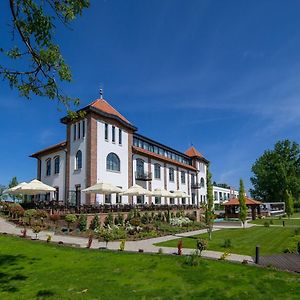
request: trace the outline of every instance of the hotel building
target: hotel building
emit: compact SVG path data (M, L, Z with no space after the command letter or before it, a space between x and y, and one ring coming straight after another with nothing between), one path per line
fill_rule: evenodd
M56 188L56 193L47 196L71 205L114 204L186 204L199 205L206 202L206 174L208 162L194 147L190 147L185 153L178 151L142 135L137 132L137 128L106 101L102 98L93 102L79 111L84 113L82 117L75 120L68 117L61 118L61 122L66 128L66 140L60 143L37 152L30 156L37 159L37 178L43 182ZM170 191L182 190L190 195L189 199L166 198L136 196L131 197L116 195L105 195L83 194L81 190L102 181L110 183L123 189L127 189L135 183L150 191L160 187Z

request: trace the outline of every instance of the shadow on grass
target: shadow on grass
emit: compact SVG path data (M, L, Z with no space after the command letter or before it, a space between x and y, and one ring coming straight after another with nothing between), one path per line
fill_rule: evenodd
M45 299L51 297L52 297L56 294L53 291L49 290L42 290L38 291L36 295L37 299Z
M28 277L22 274L14 272L16 271L11 269L8 273L5 269L12 266L17 265L21 262L29 259L25 257L27 256L21 255L0 255L0 267L2 272L0 272L0 291L3 292L14 293L20 290L19 289L19 288L14 285L16 285L16 281L23 281L27 280Z

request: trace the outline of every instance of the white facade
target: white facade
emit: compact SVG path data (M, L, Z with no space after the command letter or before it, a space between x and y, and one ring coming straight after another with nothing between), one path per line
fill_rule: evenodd
M71 125L70 147L70 160L69 173L70 175L68 201L73 203L76 202L76 196L75 194L77 189L81 190L87 187L86 184L86 161L87 163L86 156L86 140L87 134L86 129L86 119L75 123ZM76 156L79 152L81 150L82 158L82 167L78 168L76 164ZM80 200L81 204L86 204L85 198L85 194L80 192ZM82 128L85 127L85 132ZM85 125L83 126L83 122L85 122Z
M40 176L40 180L46 184L58 189L58 195L55 193L50 193L50 201L58 197L58 199L63 199L65 194L65 177L66 171L65 173L66 163L66 150L60 150L55 152L41 156L40 160L41 166ZM55 160L58 159L59 163L58 170L55 170ZM50 171L47 175L47 163L51 164L50 165Z
M185 154L135 133L137 129L103 99L98 99L85 108L87 115L75 122L67 117L61 120L67 127L69 133L66 142L56 145L31 155L41 161L40 174L41 180L47 184L58 188L59 192L56 198L72 205L92 204L87 202L93 201L81 191L86 188L88 183L107 182L126 190L132 184L138 184L148 190L163 189L173 192L182 191L189 195L190 199L169 199L150 197L132 197L132 204L188 204L199 205L206 202L206 175L208 161L192 146ZM130 197L113 194L109 196L96 195L96 204L129 204ZM54 174L54 164L49 175L47 169L47 161L51 160L53 165L56 156L60 156L59 173ZM92 157L87 157L91 153L97 153Z
M112 135L113 125L101 121L97 121L97 182L108 182L123 189L128 189L128 133L122 129L114 126L115 134L115 141L112 140ZM107 169L107 156L111 153L115 153L119 157L120 161L120 171L111 171ZM104 204L104 195L97 195L97 203ZM111 203L116 205L116 194L111 195ZM122 203L127 205L128 201L128 196L122 196ZM105 124L107 124L108 137L109 138L105 139ZM119 130L121 130L121 139L119 139Z
M214 204L221 204L226 201L232 198L238 198L239 193L238 191L233 189L234 188L225 188L217 186L213 186L213 190Z

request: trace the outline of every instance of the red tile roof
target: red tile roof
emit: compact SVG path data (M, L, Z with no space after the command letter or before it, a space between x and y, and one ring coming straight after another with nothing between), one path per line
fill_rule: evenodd
M49 153L54 152L57 150L66 148L67 143L68 142L65 141L61 142L57 144L51 146L39 151L29 156L32 157L37 157L41 155L41 154L45 154Z
M124 121L125 122L129 124L132 124L122 115L105 100L103 99L97 99L88 106L90 106L98 109L99 110L104 112L118 117Z
M248 197L245 197L246 206L247 205L257 205L262 204L262 202L252 199ZM239 199L237 198L232 198L230 199L226 202L223 203L223 205L239 205L240 203L239 204Z
M190 165L185 164L169 158L152 152L135 146L132 146L133 152L147 155L148 156L155 158L159 160L171 163L187 169L189 169L193 171L197 171L198 170L194 167Z
M185 151L185 154L191 157L197 157L204 158L203 156L195 147L191 146L188 150Z

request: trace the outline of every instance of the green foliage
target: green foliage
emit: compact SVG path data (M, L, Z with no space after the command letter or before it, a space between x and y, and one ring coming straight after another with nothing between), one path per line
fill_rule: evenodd
M197 239L197 242L196 247L199 252L200 257L202 253L202 251L207 249L208 244L207 240L203 239Z
M12 32L14 46L7 50L2 49L1 54L6 56L11 59L11 66L0 65L0 74L9 84L13 88L17 88L21 96L28 98L32 95L45 96L51 99L57 99L69 109L71 103L78 105L79 99L73 99L65 95L60 89L57 81L71 81L72 78L69 66L65 63L58 45L54 43L55 27L55 22L61 22L66 26L79 15L81 15L83 10L89 6L89 0L56 1L52 0L46 1L38 1L30 0L22 1L20 0L10 1L10 10L12 22L9 27Z
M95 214L94 217L91 222L90 227L91 230L98 230L100 226L99 218L97 214Z
M114 218L112 213L110 212L109 212L106 217L104 221L104 225L106 226L110 225L108 226L112 226L114 223ZM99 227L99 223L98 226L96 227Z
M200 263L200 259L198 253L198 251L193 251L191 254L186 256L184 262L185 265L192 266L198 266Z
M285 204L285 211L288 217L290 218L291 214L292 216L294 212L294 200L292 194L292 193L287 190L285 192L285 198L284 196Z
M125 242L127 241L123 239L123 240L120 241L119 251L124 251L125 247Z
M209 240L213 239L212 238L212 234L214 221L213 204L213 190L212 179L212 175L209 169L209 166L207 166L207 202L206 206L205 215L206 224L208 228Z
M9 183L8 188L11 188L17 186L19 183L16 176L14 176ZM21 195L9 194L9 195L13 200L14 202L16 199L21 200L22 198L22 196ZM0 73L1 75L1 71Z
M245 223L247 216L247 209L245 197L245 191L244 184L242 179L240 179L239 197L239 210L240 208L239 217L240 219L243 224L244 229L245 227Z
M295 199L299 199L300 195L300 150L298 144L289 140L284 140L276 143L274 149L265 151L263 155L259 158L256 161L252 167L253 177L250 179L254 188L251 190L251 194L254 198L259 199L265 202L284 201L286 190L290 191Z
M79 218L78 219L78 227L80 231L85 231L87 228L87 215L83 214L80 214Z
M232 245L231 239L230 238L226 238L224 241L223 247L226 248L230 248Z
M265 221L263 225L265 226L263 227L270 227L270 223L267 221Z
M220 256L219 260L225 260L229 255L230 257L230 253L226 252L225 252Z
M28 209L30 210L26 210L24 214L24 216L28 221L29 225L31 225L31 222L34 217L35 219L36 214L36 210L34 209Z
M68 229L71 223L74 223L78 220L77 219L76 215L72 214L67 214L65 217L65 221L66 221L68 225Z
M38 224L36 224L32 226L32 230L34 234L35 232L36 236L36 240L38 238L38 234L41 230L42 229L40 225Z

